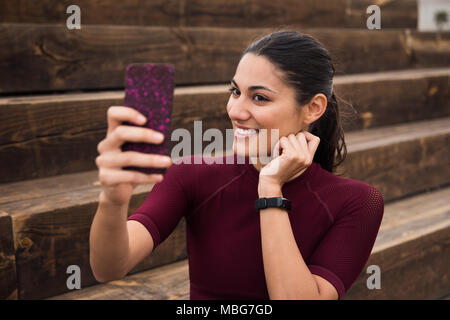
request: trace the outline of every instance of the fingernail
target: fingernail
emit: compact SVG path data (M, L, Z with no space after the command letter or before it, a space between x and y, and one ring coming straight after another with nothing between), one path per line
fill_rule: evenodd
M138 120L141 124L142 123L146 122L146 118L144 116L140 115L138 115Z
M161 158L160 161L162 164L167 164L172 160L169 158Z
M160 133L158 133L157 132L156 137L158 140L163 140L164 139L164 135Z

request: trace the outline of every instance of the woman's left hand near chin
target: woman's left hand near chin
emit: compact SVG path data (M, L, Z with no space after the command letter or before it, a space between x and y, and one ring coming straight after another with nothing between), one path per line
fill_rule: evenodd
M320 142L320 138L304 130L295 135L291 134L281 137L276 144L274 148L274 152L272 160L261 169L259 176L259 189L266 188L280 188L289 180L297 174L311 165L316 151ZM280 155L280 149L282 150Z

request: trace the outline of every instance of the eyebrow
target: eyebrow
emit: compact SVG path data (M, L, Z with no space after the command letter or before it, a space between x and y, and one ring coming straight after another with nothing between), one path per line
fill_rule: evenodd
M266 90L274 93L278 93L277 92L266 87L262 86L251 86L247 89L250 91L259 90L257 89ZM234 79L232 79L231 81L238 89L239 87L237 83L236 83Z

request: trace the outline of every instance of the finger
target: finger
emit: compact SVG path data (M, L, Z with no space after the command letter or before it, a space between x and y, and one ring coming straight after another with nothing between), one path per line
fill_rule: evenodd
M146 121L145 116L135 109L129 107L121 106L113 106L108 109L107 114L108 128L107 135L113 132L118 126L122 124L122 122L126 121L140 125L144 125ZM144 119L140 119L141 115Z
M282 155L293 156L295 152L295 150L293 146L291 144L289 140L286 136L284 136L279 139L280 144L280 149L282 149L281 154Z
M308 143L308 148L310 153L312 157L313 158L316 151L318 147L320 142L320 138L317 136L316 136L305 130L301 132L305 135L305 137Z
M279 139L276 143L272 152L272 158L275 158L279 156L280 154L280 141Z
M303 156L303 153L306 151L302 150L302 149L296 136L297 135L291 134L289 134L288 137L289 140L294 149L297 156Z
M110 150L119 148L123 143L128 142L141 142L155 144L159 144L163 141L164 137L161 133L151 129L124 125L120 125L111 133L110 137L103 141L103 150Z
M163 179L163 174L144 174L137 171L125 170L121 170L106 168L101 168L99 171L99 177L100 183L104 186L112 186L123 183L144 184L149 184L161 182Z
M172 163L171 158L167 156L158 155L154 154L145 154L140 152L130 151L117 153L113 152L106 153L101 155L96 158L96 163L98 167L113 168L117 168L117 169L128 166L145 167L164 168L169 167Z
M303 132L301 132L297 134L296 138L302 150L302 151L306 158L305 157L305 161L309 161L312 158L309 150L305 135L304 136Z

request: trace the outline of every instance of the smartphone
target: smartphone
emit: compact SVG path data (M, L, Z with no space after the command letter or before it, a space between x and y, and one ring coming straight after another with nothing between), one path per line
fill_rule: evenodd
M126 142L121 147L121 151L133 151L151 154L169 155L169 140L174 90L174 81L175 69L171 64L153 63L149 64L139 63L137 64L131 64L127 66L125 76L125 98L124 105L137 110L147 118L147 122L139 127L146 127L162 133L164 136L164 141L159 144L155 144L140 142ZM146 174L155 173L165 173L168 168L160 168L130 167L122 167L123 170L135 170ZM122 124L134 126L140 126L126 121Z

